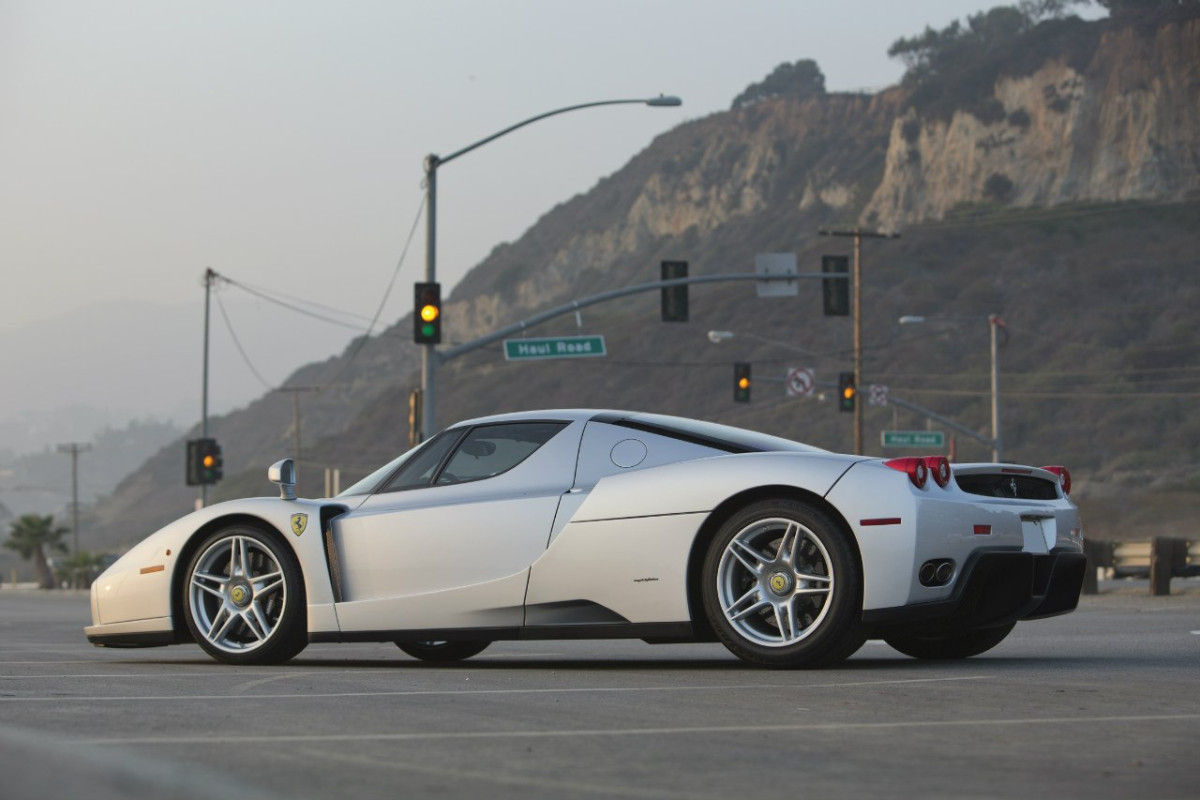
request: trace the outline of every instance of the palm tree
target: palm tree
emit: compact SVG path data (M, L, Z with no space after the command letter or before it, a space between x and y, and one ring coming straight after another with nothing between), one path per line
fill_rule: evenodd
M38 576L40 589L54 589L54 579L47 561L47 548L53 551L67 553L67 546L60 540L70 529L60 526L55 526L53 516L49 515L43 517L35 514L26 514L11 523L9 538L4 543L5 547L17 551L23 560L33 559Z
M105 554L93 554L83 549L55 563L55 577L58 581L69 583L73 589L90 588L93 578L101 573L105 560Z

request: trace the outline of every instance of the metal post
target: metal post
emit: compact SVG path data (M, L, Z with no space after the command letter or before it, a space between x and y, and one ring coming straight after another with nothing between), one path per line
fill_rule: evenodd
M431 154L425 158L426 186L426 211L427 221L425 282L436 282L436 229L437 211L436 202L437 170L440 160L437 155ZM422 441L431 438L435 432L436 396L436 354L433 344L424 344L421 353L421 376L422 410L420 432Z
M204 277L205 289L205 307L204 328L202 394L202 414L201 439L208 439L208 400L209 378L209 342L210 320L210 299L212 283L217 274L210 268L206 268ZM208 485L201 482L201 507L207 506L208 492Z
M301 421L299 396L301 392L319 392L323 388L318 386L293 386L289 387L281 387L273 391L292 394L294 463L296 467L296 473L298 477L302 451L301 442Z
M444 157L431 154L425 158L426 188L427 193L426 206L427 222L425 282L436 283L436 176L438 167L525 126L549 117L582 109L603 106L631 104L641 104L653 107L678 107L683 103L678 97L660 95L648 98L608 100L578 104L552 110L526 119L451 153ZM438 357L433 344L425 344L422 349L421 385L423 408L421 431L423 440L431 438L436 431L436 399L435 382Z
M857 228L851 230L819 230L819 235L839 237L854 237L852 314L854 318L854 370L856 395L861 395L863 389L862 362L863 339L862 334L863 323L861 309L862 294L861 241L863 237L876 238L899 238L899 234L892 234L864 231ZM855 454L863 454L863 402L861 396L855 396L854 426Z
M854 319L854 334L853 347L855 391L854 406L854 452L859 455L863 454L863 404L860 396L862 389L862 319L861 306L862 292L861 269L861 231L855 229L854 234L853 284L852 310Z
M91 451L91 445L86 443L69 443L58 445L58 452L70 454L72 461L71 473L72 487L72 498L71 507L72 511L73 555L79 555L79 512L78 489L78 457L80 453Z
M292 392L293 398L293 416L295 465L297 474L299 474L301 455L300 413L299 412L299 391Z
M1002 324L997 316L993 314L988 317L990 332L991 358L991 418L993 444L992 453L993 462L1000 462L1002 455L1002 449L1000 435L999 405L998 366L998 324Z
M78 489L78 448L73 445L71 449L72 471L72 507L73 555L78 556L79 550L79 512Z

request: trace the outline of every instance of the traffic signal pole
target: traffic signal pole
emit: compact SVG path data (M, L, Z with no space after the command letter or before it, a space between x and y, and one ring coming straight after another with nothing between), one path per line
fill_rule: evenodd
M863 342L861 305L862 297L862 284L861 241L863 237L874 238L900 238L898 233L891 234L865 231L857 228L851 230L819 230L821 236L852 237L854 241L852 272L853 291L852 296L852 311L854 322L853 344L854 380L856 389L862 385L862 362ZM855 454L863 455L863 404L856 401L854 409L854 430Z
M437 171L440 166L521 128L549 117L578 110L602 106L636 104L654 107L676 107L683 104L679 97L659 95L658 97L608 100L577 104L548 111L518 122L445 156L430 154L424 160L426 195L425 213L427 221L425 282L436 283L436 201ZM422 440L430 439L436 431L436 368L439 362L433 343L422 344L422 359L421 378L422 400L421 428Z
M432 437L436 431L436 422L434 412L436 408L436 376L437 356L434 342L421 345L421 387L420 442ZM431 154L425 158L426 192L425 211L427 224L426 243L425 283L436 283L437 168L441 160L437 155ZM414 309L414 314L418 313L420 309Z
M210 301L212 284L216 277L216 272L207 267L204 275L205 293L205 310L202 377L202 408L201 439L208 439L209 353L210 323ZM201 483L201 491L200 504L202 508L207 506L208 494L208 484Z

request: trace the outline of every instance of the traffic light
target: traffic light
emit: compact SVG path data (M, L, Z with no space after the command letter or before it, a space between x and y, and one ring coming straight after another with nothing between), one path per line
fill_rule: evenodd
M855 409L856 395L855 376L853 372L839 372L838 391L838 405L839 411L846 412L853 412Z
M751 363L738 362L734 366L734 402L750 402L751 378Z
M823 278L822 283L824 316L846 316L850 314L849 286L850 278ZM822 260L822 272L826 274L849 275L849 260L847 256L835 255L823 255Z
M661 319L665 322L688 322L688 286L685 284L661 289ZM688 277L688 261L661 261L661 277L663 281Z
M414 342L418 344L436 344L441 342L441 333L442 317L440 295L440 284L435 282L430 283L420 282L414 285Z
M206 438L187 441L187 464L186 481L187 485L211 485L220 481L223 476L223 462L222 451L215 439Z

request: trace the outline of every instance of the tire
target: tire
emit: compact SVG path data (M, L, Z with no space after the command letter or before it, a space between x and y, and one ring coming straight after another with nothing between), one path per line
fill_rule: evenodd
M847 533L823 512L797 501L780 499L755 503L737 513L723 524L709 546L702 570L702 596L707 617L721 642L734 654L749 662L772 668L816 668L840 662L862 647L867 632L861 623L862 573Z
M283 663L298 654L307 644L305 591L300 568L292 551L275 537L260 529L247 526L234 526L214 532L201 542L189 564L181 590L187 625L196 642L213 658L226 663L242 665Z
M401 650L412 657L425 661L434 662L452 662L467 659L480 653L490 645L490 641L408 641L395 643Z
M1003 626L969 631L957 634L940 636L926 635L903 635L883 638L887 644L903 654L919 659L942 660L961 659L978 655L991 649L1003 641L1014 628L1016 623L1010 623Z

